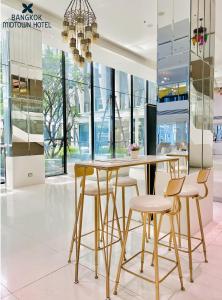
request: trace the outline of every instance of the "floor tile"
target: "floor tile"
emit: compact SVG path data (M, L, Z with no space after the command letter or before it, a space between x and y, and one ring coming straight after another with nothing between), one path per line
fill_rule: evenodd
M0 285L0 293L1 299L9 295L10 293L6 287L4 287L1 283Z
M68 300L78 299L91 300L105 300L105 293L104 289L105 285L105 281L104 277L100 277L96 280L92 271L80 265L80 273L79 284L74 284L74 270L73 265L69 265L54 273L15 293L17 298L23 300L38 300L42 299L47 300L59 300L63 299ZM112 298L117 300L122 299L127 299L132 300L134 299L143 300L133 293L123 289L120 290L121 296L113 296Z

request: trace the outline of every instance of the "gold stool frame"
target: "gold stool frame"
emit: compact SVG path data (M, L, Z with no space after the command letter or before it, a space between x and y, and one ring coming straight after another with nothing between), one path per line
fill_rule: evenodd
M199 196L192 197L195 198L197 211L200 230L201 238L195 237L191 235L190 222L190 204L189 202L191 197L184 197L186 201L186 206L187 228L187 234L181 234L180 229L180 224L179 222L178 228L178 232L176 232L177 237L178 235L179 244L178 251L188 254L189 258L190 283L194 283L193 276L193 275L192 253L196 250L202 245L203 247L203 251L204 255L205 263L208 263L207 256L206 246L204 234L203 226L199 201L207 197L208 195L208 189L207 184L206 184L210 173L210 169L202 169L201 171L200 169L197 179L197 183L199 184L203 184L205 191L203 196L197 195ZM168 247L170 252L173 247L171 244L172 239L171 234L172 233L168 233L159 239L159 244L163 246ZM183 237L187 239L188 245L187 249L185 249L181 248L181 237ZM165 237L169 236L169 244L160 243ZM192 244L191 242L192 240L196 240L200 242L197 245L192 248ZM159 227L161 227L162 218L159 221Z
M129 273L149 282L155 284L156 294L156 300L160 300L159 290L159 286L177 267L181 286L181 290L184 290L182 271L181 267L176 238L174 226L174 216L177 215L181 208L180 198L177 196L180 192L184 183L185 177L181 178L170 179L167 190L165 196L174 197L177 204L173 206L172 210L170 210L159 212L143 212L143 227L142 246L142 250L134 255L130 258L124 261L126 246L132 214L134 210L130 208L128 218L125 236L123 240L123 245L119 262L116 278L114 290L114 295L117 295L117 291L120 279L121 269L125 270ZM169 217L171 228L171 233L174 246L176 261L162 256L158 255L158 241L160 226L157 226L157 214L164 215L168 215ZM155 280L152 280L136 273L126 268L125 265L130 261L136 257L141 254L141 265L140 272L143 273L144 259L144 253L148 253L153 255L154 266L155 270ZM154 248L153 252L145 251L146 228L146 224L147 214L153 214L154 236ZM175 266L165 275L160 279L159 276L159 268L158 259L159 257L169 261L175 263Z

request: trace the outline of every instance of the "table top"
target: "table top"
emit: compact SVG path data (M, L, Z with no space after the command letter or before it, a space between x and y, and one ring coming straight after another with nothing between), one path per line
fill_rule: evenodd
M174 156L177 157L175 156L180 157L188 157L188 151L173 151L175 152L171 152L165 155L170 156Z
M118 168L128 167L132 166L145 165L155 164L157 163L173 161L178 161L178 157L168 156L164 155L150 155L144 156L146 155L142 156L137 157L139 158L132 159L131 157L123 158L119 158L95 160L78 162L74 165L76 166L91 167L98 169L108 170Z

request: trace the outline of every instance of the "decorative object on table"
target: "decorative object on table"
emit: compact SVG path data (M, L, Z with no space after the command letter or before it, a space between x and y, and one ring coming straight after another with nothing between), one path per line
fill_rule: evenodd
M79 66L83 66L85 61L92 62L92 54L90 50L91 44L99 39L99 35L97 32L97 26L96 17L94 12L88 0L71 0L71 1L64 15L63 28L62 36L64 41L69 43L70 48L72 52L74 62L78 64Z
M197 43L200 49L201 52L202 47L206 44L208 37L207 28L202 26L203 18L200 18L201 25L200 26L200 27L194 29L193 34L194 34L192 38L192 42L194 47Z
M179 146L179 150L182 151L187 151L187 147L185 142L182 142Z
M132 159L134 159L138 158L139 154L140 146L135 143L130 145L129 144L128 151L129 149L129 153Z

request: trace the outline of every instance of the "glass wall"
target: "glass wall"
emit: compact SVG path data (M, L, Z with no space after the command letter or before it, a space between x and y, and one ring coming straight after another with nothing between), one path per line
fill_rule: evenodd
M222 142L222 124L214 124L214 142Z
M131 142L131 76L124 72L120 71L116 71L115 74L115 145L116 157L123 157L127 155L128 151L128 146Z
M3 67L1 63L0 78L0 82L1 86L0 91L0 156L1 154L0 163L0 183L4 183L5 181L5 151L4 134L4 116L3 97Z
M64 112L63 95L62 72L62 52L56 49L51 48L47 46L43 46L43 102L44 124L44 138L45 160L46 176L55 175L59 175L64 173L64 131L63 124Z
M8 44L6 39L3 33L1 37L0 50L0 153L1 157L0 158L0 183L5 183L6 179L6 154L8 149L11 142L9 139L9 133L11 129L10 127L9 106L9 73L8 60L9 62L8 55L9 51L8 50Z
M111 68L95 63L94 66L93 71L94 85L93 89L94 93L94 132L95 154L95 158L110 158L113 156L112 141L113 143L112 126L112 106L113 108L112 99L112 80L111 78L112 72Z
M158 89L157 120L157 154L174 153L178 150L188 150L188 139L189 135L188 131L189 125L189 74L190 52L190 41L189 37L190 29L190 5L188 0L184 5L183 9L179 15L178 12L180 10L181 0L158 0L158 11L161 12L164 7L165 13L165 19L158 15L158 50L157 67Z
M101 159L115 157L123 157L128 155L128 144L135 142L141 146L141 153L144 153L144 114L145 104L150 98L155 105L156 85L153 84L148 90L148 82L145 80L97 63L87 64L81 69L74 65L71 55L44 45L43 50L43 78L44 100L44 127L46 170L46 176L64 174L66 171L71 172L75 161L92 159L90 158Z
M133 118L134 132L135 136L134 138L135 142L141 146L140 152L144 154L144 130L145 110L145 106L147 102L146 95L146 81L143 79L133 76L133 103L134 111Z
M72 61L72 56L66 52L65 57L65 74L66 88L65 86L66 94L66 120L67 142L67 162L70 167L73 165L74 161L85 160L90 159L91 155L91 144L90 139L91 133L91 106L90 83L90 64L85 64L84 68L81 69L75 66Z

